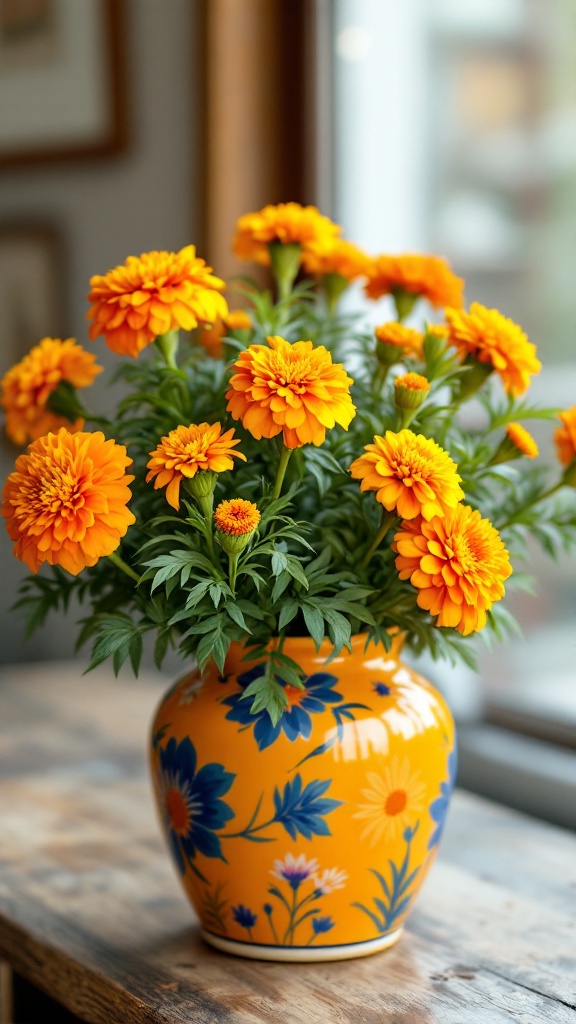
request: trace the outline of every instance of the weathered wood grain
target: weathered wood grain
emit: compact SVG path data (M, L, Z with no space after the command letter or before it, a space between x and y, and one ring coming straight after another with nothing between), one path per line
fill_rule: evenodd
M571 835L466 794L457 792L442 851L401 942L388 952L368 959L335 964L285 965L231 959L205 947L164 851L149 797L145 761L148 722L164 683L156 679L114 681L104 669L83 678L79 667L66 665L0 671L0 953L13 968L91 1024L311 1024L498 1024L516 1019L524 1024L576 1024L576 839Z

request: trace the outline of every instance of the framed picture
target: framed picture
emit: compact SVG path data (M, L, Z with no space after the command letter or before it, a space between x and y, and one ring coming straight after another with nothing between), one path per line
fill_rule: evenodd
M124 0L0 0L0 167L110 154L122 148L126 140L126 93L123 68L123 48Z
M0 377L44 337L66 337L66 313L63 283L63 246L59 233L49 225L0 224Z

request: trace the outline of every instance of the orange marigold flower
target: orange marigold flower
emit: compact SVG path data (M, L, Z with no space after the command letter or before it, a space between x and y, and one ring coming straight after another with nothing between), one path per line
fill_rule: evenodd
M257 505L245 499L237 498L223 501L218 505L214 513L215 525L220 532L230 536L239 536L251 533L256 529L261 517Z
M180 487L182 480L191 479L200 471L224 472L232 469L234 465L233 458L247 459L242 453L234 450L241 440L234 437L234 428L222 433L220 423L210 424L205 422L198 425L191 424L187 427L179 426L162 439L147 464L148 472L146 482L154 481L154 489L166 487L166 499L171 506L178 510L180 506Z
M517 449L524 455L532 459L537 457L539 453L538 447L534 439L528 431L519 423L509 423L506 428L506 433L508 438Z
M227 314L227 302L220 293L225 286L222 280L214 276L204 260L197 257L195 247L190 245L177 252L155 251L136 257L128 257L125 263L111 270L105 276L97 275L91 278L88 298L92 305L86 317L92 321L89 331L92 340L103 334L109 348L120 354L135 357L158 336L179 328L189 331L197 327L199 323L211 324Z
M365 446L365 454L353 462L350 468L353 478L361 480L361 491L376 490L376 498L389 512L396 511L404 519L412 519L421 514L427 521L436 516L442 517L464 497L456 465L447 453L434 441L404 428L398 434L388 430L384 437L376 435L373 443Z
M14 553L34 574L44 562L62 567L74 576L87 566L93 566L102 557L113 553L135 518L127 506L131 493L128 486L135 477L125 474L125 468L133 462L127 455L125 447L105 438L101 431L71 433L62 427L57 433L51 433L34 441L26 452L17 459L15 471L8 477L3 491L2 514L5 518L8 534L15 543Z
M223 357L224 353L223 339L228 331L246 330L252 328L252 321L248 313L241 309L231 311L222 319L217 320L212 326L202 329L197 336L199 342L211 358L218 359Z
M237 258L244 260L253 260L265 265L270 264L269 244L275 242L283 244L300 244L305 252L311 243L317 243L337 236L340 232L340 227L324 216L313 206L303 206L294 202L268 205L261 210L243 215L238 219L233 244L233 251Z
M367 298L376 299L388 294L405 293L426 298L433 307L449 306L458 308L462 306L464 281L453 273L447 260L436 255L404 254L395 256L383 255L375 257L368 263L367 272L368 282L365 288Z
M228 329L234 331L252 329L252 320L249 314L244 309L239 309L237 310L230 310L228 314L224 319L224 323Z
M319 277L336 274L349 281L365 276L369 257L356 246L348 241L332 236L308 244L302 260L305 271L312 276Z
M274 437L282 432L285 446L292 449L310 443L319 446L324 442L327 428L332 428L337 424L347 429L356 412L348 390L352 382L341 364L333 364L331 353L323 346L315 346L308 339L290 343L280 336L267 337L268 345L252 345L240 354L234 365L235 372L230 381L230 388L227 393L228 409L234 419L242 421L243 425L256 439Z
M512 572L508 553L498 532L488 520L481 518L480 512L464 505L458 505L441 518L435 516L429 523L421 518L401 523L401 529L394 537L394 548L398 553L396 564L401 579L408 579L418 590L417 604L434 616L438 616L436 625L455 628L464 635L483 628L486 623L487 612L493 604L504 596L504 582Z
M17 364L6 373L2 381L2 404L6 412L6 430L8 435L16 444L23 445L51 431L55 432L62 426L75 430L81 430L85 422L80 418L73 423L46 408L46 403L62 380L77 388L87 387L93 383L95 376L104 369L97 365L95 355L87 352L73 339L64 340L45 338Z
M576 405L569 409L560 413L559 417L564 426L556 428L554 436L559 461L564 465L568 466L576 456Z
M458 309L448 308L445 313L450 330L450 344L455 346L464 360L469 355L481 363L491 365L501 377L507 392L515 397L524 393L530 385L530 375L540 372L541 364L536 355L536 346L529 342L526 335L519 326L496 310L487 308L478 303L473 303L468 313Z
M390 351L385 354L381 352L379 344L377 354L384 357L384 361L389 363L398 361L404 356L421 360L423 356L423 347L424 335L419 331L405 326L395 321L390 321L375 328L375 338L385 348L390 345Z

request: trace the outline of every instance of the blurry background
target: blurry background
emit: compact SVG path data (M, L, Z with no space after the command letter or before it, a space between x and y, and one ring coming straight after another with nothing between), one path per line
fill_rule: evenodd
M443 253L467 282L466 299L497 308L524 326L546 366L531 393L544 404L566 407L576 403L576 0L353 0L13 0L0 0L0 373L45 335L87 339L85 317L88 280L136 253L156 248L177 249L192 241L223 277L243 269L230 256L229 243L236 216L271 201L312 202L343 225L347 236L370 252L418 250ZM468 785L555 820L576 824L576 563L552 566L534 551L539 598L514 597L511 604L525 627L525 638L489 653L480 639L481 676L443 666L424 667L446 691L462 723L461 778ZM25 647L18 617L7 613L23 573L1 535L0 661L67 657L73 652L73 622L52 621ZM367 308L358 292L347 300L379 323L387 316L386 302ZM536 427L544 458L552 459L551 425ZM109 388L97 381L90 396L103 408L112 401ZM12 468L14 450L2 441L2 477ZM112 356L98 343L99 360L111 367Z

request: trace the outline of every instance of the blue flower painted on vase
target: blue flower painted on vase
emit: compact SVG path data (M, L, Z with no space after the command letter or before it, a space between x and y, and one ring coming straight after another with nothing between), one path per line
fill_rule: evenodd
M332 929L335 925L330 916L324 917L314 917L312 920L312 928L315 936L326 933Z
M272 837L260 834L275 824L281 824L294 841L299 835L309 840L314 835L328 836L332 834L324 818L342 804L342 801L324 796L331 784L331 780L314 780L304 786L301 775L297 774L293 780L286 783L282 792L276 786L273 794L274 812L272 817L258 823L258 817L262 801L261 797L247 826L238 832L225 834L221 838L243 838L255 842L272 841Z
M443 832L450 799L455 785L457 766L457 751L455 745L448 758L448 778L440 785L440 795L437 799L433 801L429 808L429 812L436 825L436 827L428 843L428 850L439 844Z
M316 875L319 869L318 861L315 859L309 861L303 853L296 857L289 851L285 856L284 860L276 859L271 874L278 879L287 881L293 891L297 891L302 882Z
M358 902L351 903L371 919L379 935L383 935L397 928L408 910L413 894L412 887L420 871L420 866L410 869L411 844L420 826L419 820L413 827L407 827L402 834L407 847L401 863L395 863L392 859L388 861L390 871L387 878L379 871L371 868L371 873L377 878L381 890L373 899L373 908Z
M257 919L257 915L253 913L250 909L241 904L236 907L231 908L234 919L241 927L245 928L250 932L256 923Z
M221 764L209 763L198 769L196 750L188 737L178 744L173 737L164 749L159 749L160 761L159 785L164 816L164 823L174 857L181 872L185 873L186 863L198 873L192 862L198 852L209 858L219 858L225 861L217 831L225 826L234 816L234 811L220 798L229 791L235 778L234 774L227 772Z
M378 696L389 696L391 692L390 686L382 682L377 682L372 685L374 690Z
M288 684L277 675L276 680L283 686L289 703L277 723L273 725L266 709L256 714L251 713L251 699L244 699L244 692L251 682L264 674L265 669L264 665L258 665L236 678L241 690L225 699L223 703L232 709L226 715L227 719L253 728L253 734L260 751L272 745L282 732L293 743L299 736L306 740L310 737L312 729L311 714L319 713L325 710L326 706L340 703L343 698L333 687L338 681L336 676L322 672L313 674L306 679L302 690Z

